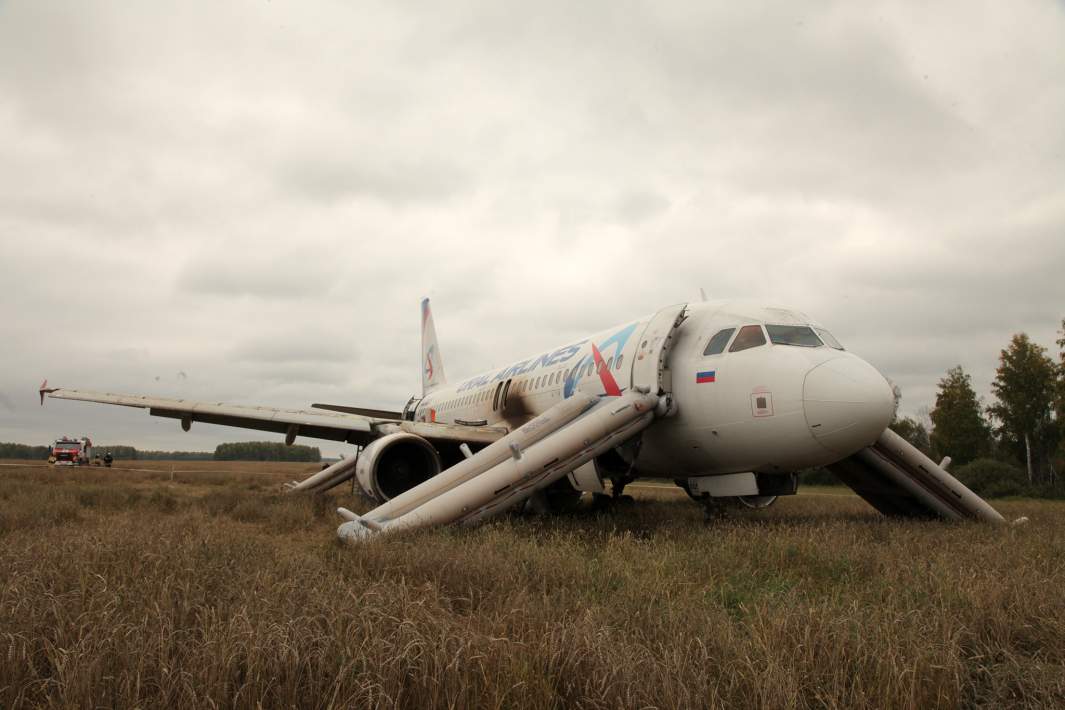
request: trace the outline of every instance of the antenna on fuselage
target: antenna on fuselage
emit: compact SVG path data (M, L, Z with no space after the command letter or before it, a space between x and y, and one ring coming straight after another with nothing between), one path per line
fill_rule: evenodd
M701 287L700 286L699 291L701 299L702 302L706 302L707 300L706 294L703 288Z

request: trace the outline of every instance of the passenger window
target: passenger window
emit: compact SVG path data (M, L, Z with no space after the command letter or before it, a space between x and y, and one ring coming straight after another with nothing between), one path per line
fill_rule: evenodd
M711 338L703 354L705 356L716 355L722 353L736 328L728 328L720 331Z
M620 370L621 368L622 363L623 359L623 354L619 354L617 357L617 360L615 364L615 369Z
M749 325L741 328L733 343L729 349L729 352L737 352L767 344L761 326L757 325Z
M612 356L611 359L610 357L606 362L606 369L609 370L612 368L613 360Z

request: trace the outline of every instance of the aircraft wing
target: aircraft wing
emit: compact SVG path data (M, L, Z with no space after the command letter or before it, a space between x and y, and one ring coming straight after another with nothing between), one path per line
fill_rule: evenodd
M388 419L337 411L288 409L175 399L95 392L65 388L47 388L43 386L40 391L42 402L46 394L49 398L82 401L146 409L150 415L178 419L186 431L196 422L275 432L286 435L286 443L292 443L297 436L346 442L364 446L382 435L399 432L408 432L433 440L490 444L507 434L507 429L500 427L473 426Z

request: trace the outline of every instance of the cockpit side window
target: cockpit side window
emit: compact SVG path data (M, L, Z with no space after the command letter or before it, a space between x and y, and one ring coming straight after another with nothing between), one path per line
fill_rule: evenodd
M742 327L729 349L729 352L736 352L764 345L766 344L766 339L760 325L750 325Z
M729 340L736 329L734 328L728 328L719 331L711 338L703 354L705 356L716 355L723 352Z
M846 350L833 335L826 330L819 328L813 328L825 344L832 348L839 350Z
M823 343L811 327L798 325L779 325L767 324L766 329L773 344L806 347L821 347Z

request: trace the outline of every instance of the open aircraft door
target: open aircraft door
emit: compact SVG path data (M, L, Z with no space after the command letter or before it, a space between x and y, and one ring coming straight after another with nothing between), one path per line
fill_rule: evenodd
M667 361L667 357L674 338L676 328L686 319L687 304L680 304L664 308L656 313L651 319L640 336L632 367L631 379L633 388L645 389L651 395L661 395L658 412L661 417L673 412L672 380Z

